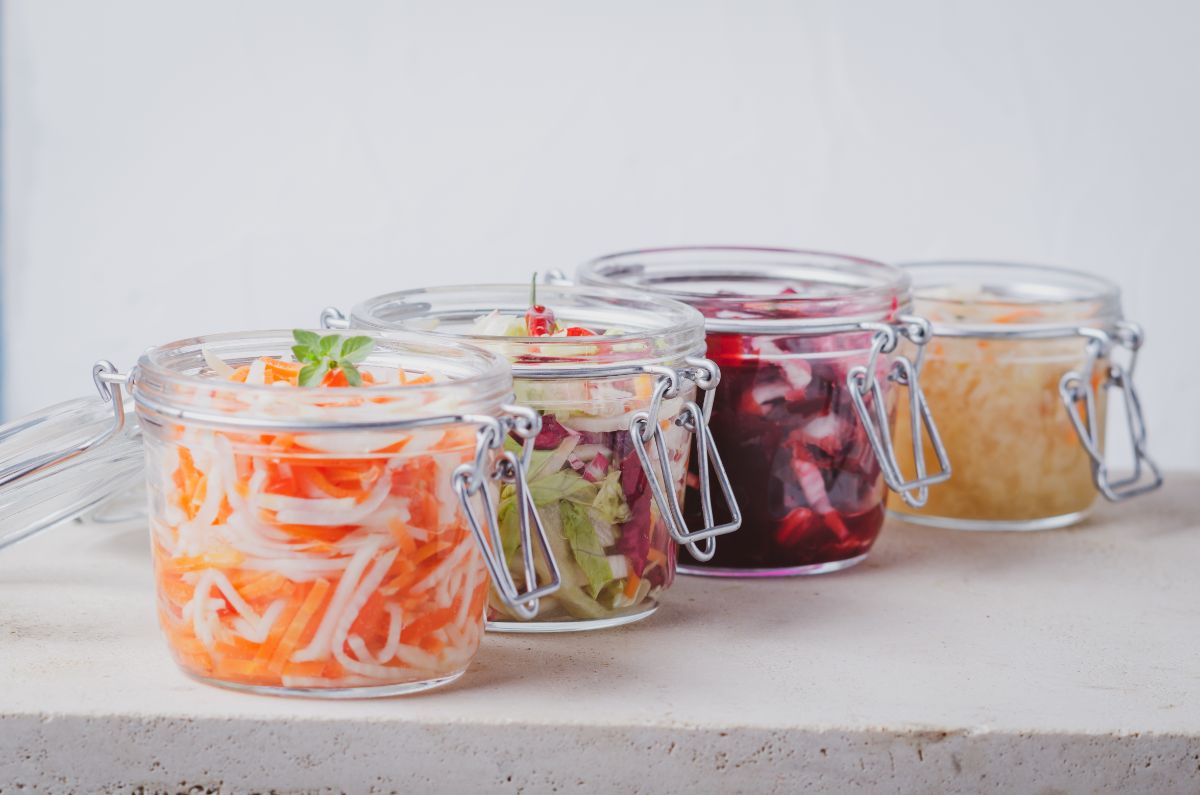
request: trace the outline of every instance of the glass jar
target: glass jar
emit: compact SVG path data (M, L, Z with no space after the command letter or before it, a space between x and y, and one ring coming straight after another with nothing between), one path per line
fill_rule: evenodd
M913 280L916 310L933 322L935 338L926 348L921 378L929 404L937 411L942 438L955 464L954 481L936 490L922 508L891 500L888 508L909 521L944 527L983 530L1033 530L1067 526L1085 517L1098 492L1113 501L1157 488L1163 480L1147 453L1141 411L1133 380L1135 358L1144 338L1139 327L1122 319L1119 288L1104 279L1073 271L1042 266L979 262L938 262L905 266ZM1122 393L1135 458L1132 476L1112 481L1104 457L1104 434L1109 390ZM896 442L902 457L913 448L912 436L900 428ZM1117 352L1127 361L1113 361Z
M928 338L927 323L910 313L909 277L896 268L861 259L793 250L732 247L704 247L639 251L603 257L581 267L578 279L585 284L622 285L684 301L698 308L706 318L708 351L723 373L711 420L712 432L725 457L746 527L723 544L709 561L680 567L688 573L721 576L780 576L817 574L845 569L865 559L883 526L885 483L917 505L927 498L929 486L949 476L949 463L937 442L936 430L920 392L913 363L896 349L903 336L922 346ZM912 481L902 481L891 442L895 400L901 390L915 396L905 421L932 437L939 471L928 475L923 458L916 461L917 475Z
M503 631L575 631L616 626L649 617L675 577L676 544L685 544L696 558L711 557L716 537L736 529L739 522L734 505L730 520L719 525L712 521L709 466L699 466L708 518L698 517L688 530L680 506L694 437L700 460L710 462L727 499L732 497L696 398L698 390L710 396L720 374L704 355L703 319L695 310L677 302L619 291L559 286L538 287L535 301L529 285L480 285L412 290L383 295L357 305L348 319L329 309L322 319L328 325L381 329L417 329L441 337L467 342L503 355L511 362L517 403L536 411L542 420L541 432L522 452L529 462L529 485L560 567L562 584L554 598L544 600L537 620L520 623L500 600L491 600L488 628ZM500 515L505 551L515 563L521 552L507 509L515 495L502 489ZM526 317L534 303L542 313Z
M478 349L405 336L367 334L330 340L334 357L349 356L309 387L297 384L308 377L291 355L294 345L324 343L315 332L258 332L193 338L149 349L126 377L105 361L93 373L102 397L111 404L108 427L89 439L38 439L38 452L5 472L0 489L31 491L40 480L83 459L125 462L131 449L143 446L159 619L172 655L184 672L205 682L259 693L338 697L382 696L422 690L452 681L464 672L481 642L489 573L506 608L522 619L535 616L539 598L555 590L554 564L542 564L548 581L539 587L532 567L519 569L526 590L521 592L496 553L500 546L495 489L511 488L523 497L513 520L527 549L549 549L533 518L521 458L502 449L506 437L534 438L541 424L534 413L511 406L512 380L505 361ZM125 393L133 398L142 439L126 433ZM60 493L95 490L59 476Z

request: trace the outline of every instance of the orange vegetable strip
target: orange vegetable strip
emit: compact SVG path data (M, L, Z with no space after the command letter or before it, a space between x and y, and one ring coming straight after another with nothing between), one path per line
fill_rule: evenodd
M367 493L361 489L346 489L338 487L327 478L319 466L308 465L304 466L294 464L293 471L298 477L326 495L337 498L352 497L361 500L366 498Z
M267 667L272 673L280 674L292 655L296 650L306 629L312 621L330 589L330 582L324 579L317 579L308 593L303 604L281 640Z
M268 672L270 663L280 643L287 632L293 625L296 617L307 600L307 596L311 589L306 589L302 599L300 593L296 593L286 606L275 626L259 649L254 658L261 671Z
M417 550L417 545L404 522L397 518L393 518L389 523L389 528L392 534L401 550L401 558L407 558L416 554Z
M287 663L281 672L281 676L292 677L322 677L327 666L326 661L312 661L314 662L292 663Z
M993 317L991 322L1002 323L1013 323L1042 317L1043 313L1038 309L1030 307L1022 307Z
M239 590L241 594L246 600L254 600L266 596L273 596L278 597L286 595L291 590L290 581L276 572L268 572Z
M457 612L457 606L452 604L448 607L436 609L420 617L403 628L401 632L401 642L408 645L412 645L428 634L440 629L452 620Z

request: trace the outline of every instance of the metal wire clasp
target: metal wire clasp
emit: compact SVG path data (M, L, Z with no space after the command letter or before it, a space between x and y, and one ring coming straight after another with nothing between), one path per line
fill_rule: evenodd
M321 328L328 329L346 329L350 327L350 322L347 316L339 309L333 306L327 306L321 311L319 320Z
M49 452L30 461L0 470L0 488L77 457L103 444L120 432L125 424L125 412L122 387L128 380L128 376L119 372L110 361L102 360L93 365L93 380L102 399L113 406L113 424L100 434L69 449Z
M869 442L881 466L886 484L901 496L905 503L914 508L924 507L928 499L928 487L947 480L951 475L951 464L919 382L919 372L924 353L924 347L933 334L928 320L915 316L898 316L899 327L880 323L861 323L862 330L874 332L867 364L851 368L847 375L847 382L854 407L866 431ZM896 456L883 387L878 376L877 362L880 354L890 354L896 350L901 334L918 347L915 361L900 353L894 357L888 378L909 390L909 416L915 471L914 479L905 481ZM927 475L923 441L923 434L927 434L938 464L938 472ZM868 393L872 398L874 417L865 402Z
M633 413L629 430L635 451L648 480L652 494L673 540L686 546L692 557L701 562L711 561L716 549L716 536L733 532L741 526L742 516L708 424L716 387L720 379L719 367L709 359L687 358L687 368L681 370L647 365L645 372L659 375L648 409ZM660 415L663 400L678 397L683 378L694 381L704 395L704 408L693 401L685 402L674 423L692 432L696 445L703 527L695 531L688 530L678 495L672 484L671 466ZM711 474L715 474L731 517L731 521L719 525L715 523L711 488ZM652 465L647 445L653 439L659 467Z
M1079 333L1088 338L1084 368L1064 373L1059 386L1060 396L1081 444L1089 456L1094 484L1107 500L1117 502L1155 490L1163 484L1162 473L1146 451L1146 431L1140 400L1133 380L1138 353L1144 341L1144 333L1138 324L1122 321L1117 324L1114 334L1091 328L1079 329ZM1133 472L1130 476L1114 481L1109 479L1109 470L1104 456L1100 424L1103 418L1096 408L1097 392L1102 388L1106 390L1114 388L1124 397L1125 416L1134 456ZM1127 365L1109 360L1103 380L1094 380L1096 364L1109 358L1115 346L1130 351ZM1150 479L1143 483L1146 472Z
M557 591L561 582L560 572L527 484L526 469L532 442L540 430L540 419L534 411L523 407L505 406L501 417L474 417L479 423L474 461L458 466L453 475L453 485L468 523L482 551L487 568L501 600L519 619L528 620L537 616L540 599ZM506 563L494 496L496 492L489 488L489 482L513 485L518 512L525 585L524 592L519 589ZM535 554L532 542L535 537L550 576L546 584L538 586ZM510 432L522 439L526 450L521 456L503 448L504 439ZM482 525L473 506L472 501L482 501L484 521ZM495 450L495 467L488 468L489 454Z

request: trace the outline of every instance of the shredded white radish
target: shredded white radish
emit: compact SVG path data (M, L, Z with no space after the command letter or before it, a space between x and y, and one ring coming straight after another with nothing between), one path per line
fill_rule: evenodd
M154 511L150 523L159 587L157 598L161 622L182 666L201 676L262 686L326 689L413 683L450 676L464 669L480 644L484 616L471 608L486 600L487 575L474 538L465 524L451 480L455 468L471 459L475 438L460 429L419 429L410 434L363 432L272 433L261 429L219 429L184 422L160 427L149 447ZM451 415L457 408L431 392L413 390L412 396L367 401L348 390L345 404L324 394L311 401L277 378L280 370L259 358L246 369L248 384L272 383L272 389L247 390L234 385L198 391L196 402L210 411L236 414L248 409L293 423L310 418L322 422L412 416L413 410ZM234 368L207 349L201 351L214 380L232 377ZM363 369L382 384L401 383L395 369ZM453 605L432 624L416 624L432 611Z
M412 438L412 434L389 434L376 431L339 431L335 433L320 433L300 434L295 437L298 444L307 449L338 454L361 454L375 452L408 443Z
M212 371L216 377L227 380L235 374L235 369L218 357L207 347L202 347L202 355L205 362Z
M356 552L343 573L328 607L325 611L317 631L309 645L295 653L292 657L293 662L305 662L324 658L327 653L336 622L352 597L356 586L371 559L383 544L383 538L375 540L373 544L365 545Z
M344 654L344 647L349 631L371 594L378 588L391 565L399 553L399 549L394 549L379 558L357 586L349 602L342 613L337 619L331 643L331 651L336 659L348 670L355 669L346 663L349 658Z

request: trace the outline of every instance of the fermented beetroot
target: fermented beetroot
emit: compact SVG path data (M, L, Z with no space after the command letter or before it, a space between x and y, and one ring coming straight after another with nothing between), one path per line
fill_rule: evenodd
M722 369L711 426L743 514L742 530L721 539L714 558L705 565L687 561L688 567L749 570L789 569L826 566L863 556L876 540L883 521L884 489L880 467L854 408L845 378L852 367L865 363L869 337L859 333L811 337L709 333L708 354ZM698 526L702 520L695 494L687 503L689 526ZM881 379L887 366L881 357L878 367Z

